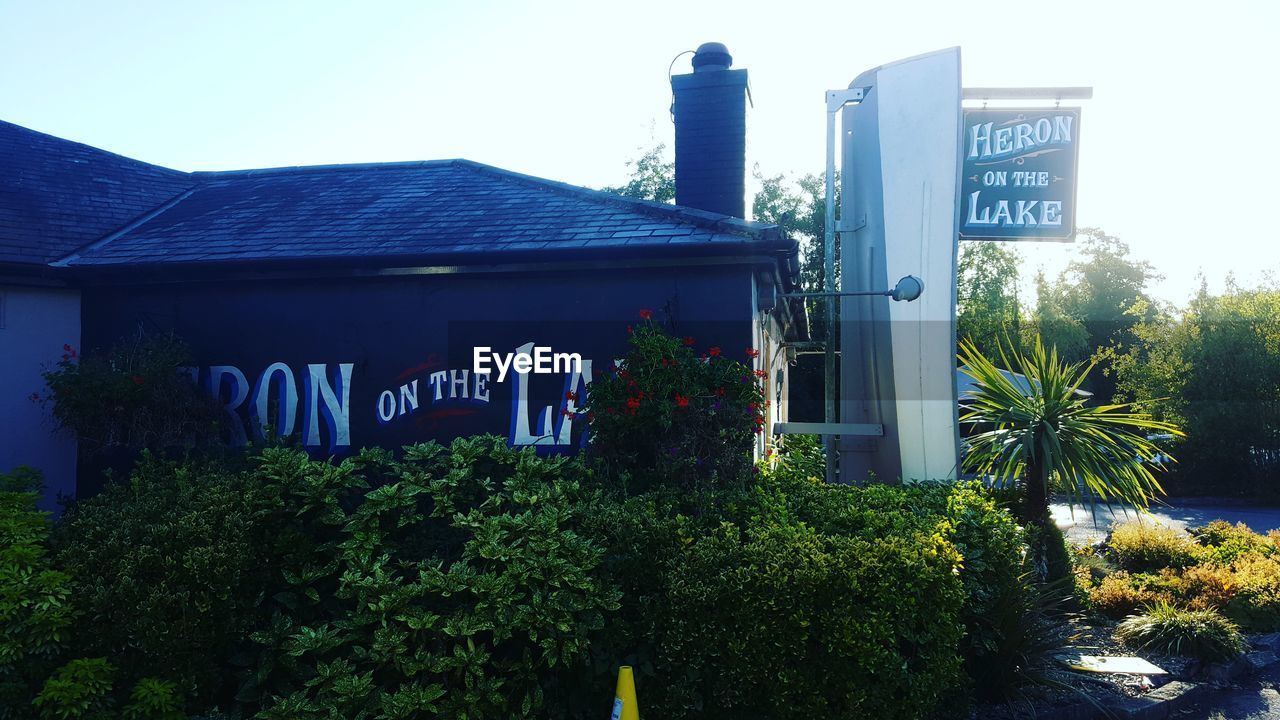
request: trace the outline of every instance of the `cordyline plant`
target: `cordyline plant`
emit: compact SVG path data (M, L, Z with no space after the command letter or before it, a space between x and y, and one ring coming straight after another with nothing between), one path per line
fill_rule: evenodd
M591 436L589 453L602 464L607 476L625 491L638 492L661 486L700 492L742 488L753 473L752 450L755 435L763 431L768 409L760 382L768 373L727 357L729 351L716 346L698 349L695 337L672 337L652 321L652 312L641 310L642 323L631 329L630 348L621 364L592 381L585 405ZM749 358L758 356L752 348L731 351Z
M1027 379L1022 383L1004 372L967 340L961 343L959 356L965 371L975 379L975 391L961 399L965 407L960 421L973 427L963 465L971 471L994 478L999 483L1021 483L1024 488L1022 520L1045 531L1037 534L1042 540L1051 534L1049 499L1051 486L1067 494L1071 502L1093 507L1095 499L1109 505L1115 501L1143 510L1163 491L1151 469L1162 469L1156 459L1162 450L1147 438L1148 432L1182 436L1180 429L1135 410L1131 404L1090 405L1077 392L1095 363L1068 364L1060 360L1055 349L1046 349L1038 338L1027 355L1000 347L1001 362ZM1046 548L1043 541L1032 547L1035 565L1042 567Z

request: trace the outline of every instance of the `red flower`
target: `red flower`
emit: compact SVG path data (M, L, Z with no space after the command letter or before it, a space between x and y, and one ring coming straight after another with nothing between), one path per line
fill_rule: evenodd
M627 403L628 409L633 411L639 408L640 404L640 398L636 397L632 397L627 399Z
M721 348L718 346L713 346L709 349L708 354L712 357L718 357L721 353Z
M595 417L593 412L588 412L586 417L588 422L593 422Z
M576 393L571 391L565 392L565 399L575 401L579 398Z
M639 317L644 320L650 320L652 317L652 311L648 309L641 309L639 312Z
M570 410L566 407L562 409L562 415L566 417L571 417L575 414Z
M64 344L63 348L64 352L68 352L68 353L72 351L72 347L68 344Z
M675 403L677 407L682 408L687 407L689 403L689 399L683 395L677 394L675 396Z
M139 375L134 375L131 379L135 385L139 386L143 385L145 381L143 377Z
M757 358L759 355L759 351L753 348L746 348L745 352L748 358Z
M764 370L756 370L752 373L758 378L768 378L768 372Z
M759 404L752 402L754 403L749 403L748 407L751 411L755 411L759 408Z
M690 336L685 336L683 339L683 344L686 346L691 346L695 344L695 339Z
M628 325L626 329L628 334L634 334L634 330L632 326Z
M723 387L718 387L715 392L717 396L722 397L726 396L726 389Z

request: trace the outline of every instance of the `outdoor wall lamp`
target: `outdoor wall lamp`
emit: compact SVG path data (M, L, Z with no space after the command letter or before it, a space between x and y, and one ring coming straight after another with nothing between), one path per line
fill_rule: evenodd
M837 292L783 293L781 297L786 298L866 296L887 296L896 301L913 301L919 298L923 291L923 281L917 277L908 275L900 279L892 290L879 291Z

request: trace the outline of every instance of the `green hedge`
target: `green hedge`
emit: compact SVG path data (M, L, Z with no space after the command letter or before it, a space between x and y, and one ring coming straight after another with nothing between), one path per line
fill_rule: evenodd
M716 511L700 511L708 503L662 491L606 503L587 518L590 533L609 550L604 567L623 591L623 608L592 646L601 678L587 695L602 699L609 690L608 664L629 664L637 668L642 703L657 716L674 718L860 716L894 718L926 717L957 701L971 684L986 695L1010 679L1008 643L1000 613L1023 612L1031 598L1022 570L1022 530L977 485L846 488L789 473L790 464L765 475L752 494L721 503Z
M581 459L539 457L491 437L359 454L342 462L314 461L295 448L257 450L243 467L145 460L130 480L73 510L58 531L58 561L74 577L72 597L82 613L71 642L78 655L106 657L122 692L167 682L194 712L220 707L266 718L317 718L337 707L344 717L391 718L422 712L510 717L595 717L610 703L617 666L635 666L645 713L670 718L926 717L962 705L965 689L1007 682L1008 643L1001 614L1025 606L1021 531L979 486L833 487L814 479L804 451L762 474L747 492L692 493L667 486L627 498L602 496Z
M255 511L261 488L249 479L216 463L165 461L145 453L128 481L109 485L102 494L77 504L58 525L54 544L58 565L73 577L71 599L81 614L71 643L78 654L108 658L123 678L162 677L176 683L183 696L197 702L211 702L234 691L234 680L224 662L251 631L268 585L273 559L262 542L263 516Z

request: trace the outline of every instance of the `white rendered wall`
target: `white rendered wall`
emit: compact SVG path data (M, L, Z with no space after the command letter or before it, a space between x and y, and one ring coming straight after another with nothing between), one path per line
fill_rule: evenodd
M75 490L76 442L70 434L56 430L47 406L31 400L32 393L47 394L41 372L59 362L67 344L80 349L80 296L78 291L0 285L0 472L7 472L19 465L29 465L44 472L46 487L43 508L54 511L58 495L73 495Z

